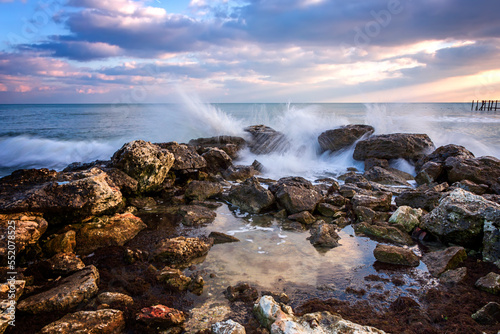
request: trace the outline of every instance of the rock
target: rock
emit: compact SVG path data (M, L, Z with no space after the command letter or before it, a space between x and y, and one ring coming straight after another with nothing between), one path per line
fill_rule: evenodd
M432 183L435 182L441 182L447 180L444 169L443 165L435 162L429 161L422 166L420 172L416 175L415 180L419 185Z
M412 186L407 182L407 178L403 177L400 173L396 173L390 170L375 166L363 174L367 180L386 185L407 186Z
M313 224L316 220L316 218L308 211L304 211L302 212L296 213L288 216L288 219L293 220L295 220L303 224L309 225Z
M483 261L489 262L493 262L498 264L500 259L500 234L499 225L497 222L489 221L485 221L483 228L483 247L482 251Z
M238 301L249 302L253 302L257 299L259 295L257 289L253 287L246 283L240 283L235 286L229 286L224 293L227 299L232 302Z
M452 285L457 284L463 281L467 275L467 268L465 267L459 267L461 268L447 270L439 276L439 281L441 282L439 283Z
M168 143L160 143L154 144L174 155L174 162L171 168L173 171L188 170L195 170L207 167L207 162L203 157L199 155L193 147L183 144L179 144L176 142L170 142Z
M136 315L136 320L145 323L148 327L155 328L165 329L167 328L181 326L186 320L186 314L183 312L160 304L154 306L141 309L140 313Z
M222 172L229 168L232 164L232 159L227 153L220 149L216 148L209 148L206 152L201 155L207 162L207 166L206 168L208 172L215 174Z
M255 177L253 177L238 185L232 186L226 199L234 205L239 207L243 210L252 213L259 213L264 210L270 208L275 202L275 198L271 192L263 187Z
M339 246L340 236L336 233L335 226L322 222L319 226L310 230L311 235L312 236L308 238L312 245L319 247L326 248L333 248Z
M219 244L235 242L239 242L240 240L237 238L233 236L225 234L221 232L218 232L212 231L209 235L208 237L213 239L214 240L214 244Z
M0 214L0 259L1 263L5 264L8 256L8 249L14 250L7 246L15 246L15 254L19 254L27 247L36 244L45 231L47 230L48 224L46 220L42 218L41 214L23 213L18 214Z
M500 224L500 205L486 200L482 197L460 189L455 189L446 197L441 200L439 206L426 215L421 218L421 228L425 229L439 238L442 242L474 247L481 243L483 228L486 222L488 222L497 229Z
M397 206L409 206L416 209L420 208L428 211L432 210L439 205L439 201L443 195L442 193L433 191L413 190L404 191L395 198L395 202Z
M430 138L425 134L416 134L397 133L391 134L378 135L359 141L356 145L353 155L354 159L362 161L371 158L386 159L388 160L401 158L412 161L416 161L423 157L435 149L434 145Z
M475 286L479 289L487 292L493 294L497 295L500 294L500 275L493 272L491 272L485 276L480 278L476 281Z
M351 202L354 207L360 206L367 207L374 210L383 211L388 211L390 208L392 197L392 193L380 192L373 192L368 195L362 194L355 194L352 198Z
M232 166L228 167L224 172L223 170L222 176L227 180L231 181L235 181L248 180L246 179L256 176L254 175L259 175L260 173L253 165L247 166L243 166L240 165L236 166Z
M155 259L172 265L179 265L189 263L191 260L205 256L211 248L212 244L211 242L203 240L199 238L187 238L183 236L169 239L165 239L159 242L155 247L154 255Z
M458 267L467 257L467 253L463 247L454 246L441 251L437 251L424 254L422 261L426 264L429 271L433 276L438 277L447 270L454 269Z
M127 295L122 293L112 292L103 292L96 297L97 301L100 305L107 305L114 308L121 309L125 310L133 306L134 302L133 298Z
M290 144L285 135L284 134L264 125L255 125L244 128L244 131L251 133L252 139L248 143L251 152L255 154L268 154L274 152L283 152L289 149Z
M372 126L366 125L348 125L335 129L326 131L320 134L318 138L318 142L320 146L322 152L327 151L334 152L348 147L354 144L358 140L364 136L368 136L372 134L375 130Z
M389 163L388 160L384 159L373 158L369 158L364 160L364 170L367 171L376 166L379 167L383 168L387 168L389 167Z
M135 207L135 208L143 210L146 209L152 209L156 207L157 203L155 199L151 197L136 197L134 198L129 198L128 200L131 206Z
M411 250L401 247L393 246L378 244L373 252L375 257L378 261L386 263L399 265L410 266L414 267L418 266L420 262L418 256L414 254Z
M160 272L157 276L157 280L163 283L170 289L181 291L186 291L191 283L191 278L185 276L180 270L172 268L165 266Z
M221 194L223 189L219 183L206 181L199 181L195 180L191 182L187 186L184 197L189 200L194 200L203 201L209 198L212 198Z
M87 334L96 333L109 334L121 334L125 328L125 319L122 311L110 309L102 309L95 311L81 311L65 315L64 317L44 327L39 333L42 334L51 334L55 333L68 334L78 333L79 334Z
M119 189L114 185L105 172L97 168L79 172L58 174L56 182L52 174L45 179L34 177L40 183L23 183L26 176L20 173L1 179L0 184L0 212L41 212L50 223L65 221L65 217L71 219L75 217L82 217L102 214L113 211L122 204L122 195Z
M419 172L427 162L432 162L438 164L442 164L449 158L453 157L461 160L470 159L475 157L473 153L468 151L465 147L458 145L451 144L439 147L431 153L425 156L416 163L416 171Z
M61 280L57 286L49 290L31 296L23 300L18 303L18 310L32 314L36 314L46 312L58 312L70 310L78 305L85 300L89 299L98 293L98 288L99 272L95 266L91 265Z
M484 184L488 186L493 190L491 191L500 194L500 159L493 157L486 156L484 157L465 159L450 158L445 161L445 168L448 170L447 173L449 183L459 182L463 180L468 180L480 184ZM496 188L499 191L495 191Z
M244 327L240 324L230 319L222 322L218 322L212 325L211 329L211 333L214 334L246 334L246 331Z
M341 210L341 208L328 203L319 203L316 209L320 214L326 217L333 217L337 212Z
M174 155L149 142L138 140L126 144L113 155L112 160L113 167L120 169L133 178L138 181L138 192L144 192L159 191L170 169L173 165L175 160Z
M452 187L460 188L470 192L478 195L482 195L486 193L488 190L488 186L484 184L480 184L480 185L468 180L462 180L462 181L454 183Z
M384 332L373 327L359 325L343 319L337 315L333 315L328 312L319 312L307 314L297 318L293 313L292 309L284 305L278 305L271 296L263 296L254 307L254 313L261 325L269 330L271 334L311 334L334 333L350 333L363 334L374 333L383 334Z
M390 226L386 226L370 224L365 222L354 225L354 229L357 234L362 234L368 237L373 238L400 245L412 245L415 243L410 236L406 233L397 228Z
M182 217L181 223L187 226L195 226L207 224L212 223L216 217L216 213L210 209L206 207L197 205L185 205L180 207L178 212Z
M79 254L88 254L99 248L109 246L122 246L127 242L132 239L142 230L147 227L142 221L141 219L129 213L122 214L116 214L113 216L105 216L97 217L83 225L83 227L79 229L76 235L76 252Z
M115 186L117 186L123 194L130 196L137 193L138 189L138 181L128 175L124 172L116 168L104 168L103 171L105 171L109 178Z
M500 304L494 302L490 302L483 307L471 316L477 322L482 325L496 325L500 320Z
M76 232L72 230L66 232L61 234L53 235L44 243L43 248L44 251L47 256L53 256L59 253L73 253L76 246Z
M55 255L47 261L49 265L50 270L56 275L67 275L78 271L86 267L82 260L77 257L74 253L60 253Z
M301 177L285 177L278 180L277 184L270 186L270 191L273 192L279 205L285 208L289 214L292 214L304 211L308 211L313 212L322 197L315 189L313 185L308 181Z
M423 214L423 209L415 209L408 206L400 206L391 216L389 219L389 223L397 226L402 228L405 232L411 233L415 227L419 225L420 218Z
M238 152L242 149L247 145L245 140L241 137L231 136L217 136L215 137L205 138L201 138L190 140L188 144L194 146L197 151L203 151L204 148L209 148L214 147L220 149L224 151L233 159L237 158Z

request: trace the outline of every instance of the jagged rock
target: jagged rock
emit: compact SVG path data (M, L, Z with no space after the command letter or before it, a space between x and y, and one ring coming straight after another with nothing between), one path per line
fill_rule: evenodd
M289 142L284 134L264 125L255 125L244 128L244 131L251 133L252 139L248 142L248 146L251 152L255 154L268 154L274 152L282 152L288 150L290 146Z
M485 276L480 278L476 281L475 286L481 290L497 295L500 294L500 275L496 273L492 272L491 272Z
M324 222L322 222L317 227L310 230L311 236L308 238L312 245L319 247L328 248L333 248L339 246L340 236L336 233L335 226Z
M452 157L463 160L470 159L475 157L473 153L468 151L465 147L458 145L451 144L439 147L436 150L420 159L415 166L418 173L427 162L431 162L439 164L443 164L447 159Z
M71 334L75 333L82 334L89 334L96 333L98 328L98 333L107 334L121 334L125 328L125 318L122 311L110 309L102 309L95 311L81 311L65 315L64 317L44 327L40 332L40 334L51 334L55 333L66 334Z
M257 289L253 287L246 283L241 283L235 286L229 286L224 292L224 294L228 300L232 302L236 301L251 302L255 301L259 295Z
M261 173L252 165L248 166L244 166L238 165L236 166L231 166L225 170L222 174L223 177L227 180L231 181L235 181L248 180L246 179L256 176L254 175L258 175Z
M104 292L99 294L96 298L96 300L101 306L104 305L118 309L122 309L125 310L130 307L134 304L133 298L127 295L122 293L112 292Z
M103 216L94 218L93 220L84 224L82 228L79 229L76 235L76 250L78 254L88 254L99 248L109 246L122 246L127 242L132 239L142 230L147 227L142 221L141 219L129 213L125 213L123 214L116 214L113 216Z
M47 262L49 266L49 268L54 274L59 275L67 275L78 271L86 267L82 260L77 257L74 253L59 253L50 258Z
M196 200L201 201L220 195L223 189L221 184L215 182L205 181L199 181L195 180L190 182L186 189L184 196L189 200Z
M409 233L416 227L419 226L420 218L423 214L423 209L415 209L408 206L400 206L391 216L389 219L389 223L400 227L404 230Z
M421 168L420 172L416 175L415 180L419 185L432 183L435 182L440 182L447 179L445 175L443 175L445 172L443 165L432 161L427 161Z
M92 297L98 293L98 287L99 273L96 267L91 265L61 280L57 286L51 289L29 297L23 300L18 303L18 310L32 314L36 314L46 312L57 312L69 310L77 306L83 301Z
M374 255L377 260L381 262L392 264L408 266L412 266L414 267L418 266L420 262L418 256L414 254L412 250L401 247L393 246L378 244L374 251Z
M422 217L420 226L439 238L442 242L455 244L465 246L473 246L481 243L481 239L485 223L489 222L492 228L498 229L500 225L500 205L489 201L480 196L471 193L461 189L455 189L446 197L441 200L439 206L426 215Z
M242 149L247 145L245 140L241 137L231 136L217 136L215 137L205 138L201 138L190 140L188 144L194 146L197 151L203 151L204 148L209 148L214 147L220 149L224 151L233 159L237 158L238 152Z
M185 264L192 260L206 255L213 244L209 241L205 241L199 238L187 238L183 236L169 239L165 239L159 242L155 247L154 255L155 259L172 265L178 265Z
M430 138L425 134L416 134L396 133L394 134L390 134L378 135L359 141L356 145L353 155L354 159L362 161L368 158L388 159L386 160L402 158L412 161L416 161L435 149L434 145Z
M43 248L44 251L47 256L53 256L59 253L73 253L76 246L76 232L72 230L66 232L61 234L53 235L44 243Z
M289 214L292 214L304 211L308 211L313 212L316 206L323 197L316 191L314 186L308 181L301 177L286 177L280 179L276 184L269 187L269 191L273 192L279 205L285 208Z
M194 170L203 168L207 166L207 162L203 157L199 155L193 147L183 144L179 144L176 142L170 142L168 143L157 143L156 145L162 149L167 151L173 154L174 158L174 162L171 168L173 171L186 170Z
M385 222L389 219L390 215L388 212L376 211L364 206L356 206L353 210L354 214L356 217L356 221L362 223L362 222L371 223L381 222L381 223Z
M42 218L41 214L23 213L18 214L0 214L0 241L0 260L3 264L7 260L9 240L11 245L15 245L15 254L22 252L26 247L37 243L40 238L47 229L48 225L47 221Z
M235 242L239 242L240 240L237 238L233 236L225 234L221 232L218 232L212 231L209 235L208 237L213 239L214 240L214 244L218 244Z
M407 206L418 209L419 208L423 209L427 211L431 211L432 210L439 205L439 201L443 195L442 193L434 191L428 190L409 190L401 193L395 198L395 202L397 206Z
M351 202L354 207L360 206L367 207L374 210L383 211L388 211L390 208L392 197L392 193L380 192L373 192L369 194L355 194L352 198Z
M128 200L131 206L132 206L138 209L151 209L155 207L156 207L157 203L155 199L151 197L137 197L133 198L129 198Z
M128 175L124 172L116 168L104 168L104 170L110 179L113 183L115 185L119 188L122 193L130 196L134 194L138 191L138 181Z
M136 315L136 320L145 323L148 327L164 329L167 328L181 326L186 320L186 314L183 312L160 304L154 306L141 309L140 313Z
M55 174L50 173L46 174L29 171L14 173L9 177L3 178L0 182L0 212L41 212L49 216L62 218L57 221L53 218L49 223L58 222L65 216L72 218L76 216L81 217L103 214L114 210L122 204L122 194L109 178L106 173L96 167L82 172ZM32 178L25 175L36 174ZM34 183L29 183L30 179Z
M243 210L252 213L258 213L272 206L275 202L275 198L271 192L263 187L255 177L253 177L238 185L232 186L227 196L227 200L234 205L239 207Z
M362 234L368 237L372 237L378 240L383 240L392 243L400 245L413 245L414 242L410 236L406 233L397 228L390 226L386 226L370 224L365 222L354 225L354 229L357 234Z
M320 134L318 138L318 142L320 146L322 152L327 151L334 152L348 147L354 144L358 140L364 136L368 136L372 134L375 130L372 126L366 125L358 125L347 125L336 129L328 130Z
M478 158L464 159L450 158L446 160L445 167L447 170L447 174L449 183L459 182L463 180L468 180L480 184L484 184L490 187L493 192L500 194L500 159L494 157L487 156Z
M227 153L220 149L216 148L209 148L206 152L201 155L207 162L207 166L206 168L208 172L215 174L222 172L229 168L232 164L232 159Z
M157 191L161 190L161 186L174 162L174 155L149 142L141 140L131 142L127 143L113 155L112 160L113 167L120 169L133 178L138 181L138 192L144 192Z
M302 212L296 213L288 216L288 219L293 220L295 220L303 224L309 225L314 223L316 220L316 218L308 211L304 211Z
M214 334L246 334L246 331L244 327L240 324L230 319L225 321L216 323L211 326L211 333Z
M317 207L317 211L322 215L328 217L333 217L337 212L341 210L341 208L328 203L319 203Z
M454 183L453 186L454 187L460 188L470 192L478 195L482 195L486 193L487 192L489 187L487 185L483 184L477 184L469 180L462 180L462 181Z
M175 289L179 291L186 291L191 283L191 279L183 274L180 270L172 268L167 266L162 269L157 276L157 281L164 283L167 287L171 289Z
M462 267L460 268L447 270L439 276L439 279L440 283L445 284L458 284L458 283L463 281L467 275L467 269L466 267Z
M364 167L365 171L367 171L374 167L388 168L389 167L389 163L387 159L369 158L364 160Z
M494 325L500 322L500 304L494 302L490 302L483 307L471 316L477 322L482 325Z
M467 253L463 247L454 246L441 251L430 252L423 255L422 261L426 264L429 271L433 276L438 277L447 270L454 269L458 267L467 257Z
M408 186L408 187L412 186L407 182L408 176L404 177L401 173L394 172L393 170L385 169L384 168L375 166L363 174L367 180L386 185Z
M197 205L185 205L180 207L178 212L182 217L181 223L187 226L195 226L207 224L212 223L216 217L216 213L210 209L206 207Z

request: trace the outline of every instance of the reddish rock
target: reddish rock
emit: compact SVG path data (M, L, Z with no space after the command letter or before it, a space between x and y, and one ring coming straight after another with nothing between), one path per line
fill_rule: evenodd
M154 306L141 309L140 313L137 313L136 320L145 323L149 327L159 328L163 329L173 327L181 326L186 320L186 314L182 311L159 304Z

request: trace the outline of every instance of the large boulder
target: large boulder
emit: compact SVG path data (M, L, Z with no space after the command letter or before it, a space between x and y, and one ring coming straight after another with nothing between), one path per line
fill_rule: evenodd
M487 223L497 229L500 225L500 205L489 201L480 196L473 194L462 189L456 189L447 196L441 199L438 206L421 219L421 228L425 229L435 235L444 243L450 243L467 247L476 247L481 244L485 224Z
M62 334L71 334L75 333L82 334L89 334L96 333L97 328L99 334L121 334L125 328L125 318L122 311L111 309L102 309L95 311L81 311L65 315L64 317L42 328L39 334L51 334L55 333Z
M48 223L40 214L24 213L18 214L0 214L0 234L3 238L0 238L0 260L3 264L6 262L9 248L11 250L15 250L15 254L19 254L21 252L28 246L36 244L48 227ZM15 249L13 249L8 246L15 246Z
M166 263L170 265L183 265L188 263L192 260L205 256L211 248L212 244L211 240L203 240L199 238L189 238L181 236L179 237L168 239L164 239L156 244L154 254L155 259Z
M285 135L284 134L269 127L264 125L254 125L246 128L243 130L250 133L252 138L248 143L251 152L255 154L268 154L274 152L283 152L289 149L290 144Z
M359 141L356 145L353 155L354 159L362 161L371 158L386 159L388 160L401 158L412 161L416 161L435 149L434 145L430 138L425 134L416 134L397 133L393 134L378 135Z
M312 183L301 177L287 177L279 179L276 184L269 187L269 191L273 192L279 205L287 210L288 214L292 214L304 211L309 211L311 212L315 210L316 206L322 198L321 194L316 189L312 184Z
M378 244L374 250L374 255L376 259L381 262L385 263L415 267L419 265L420 261L417 255L414 254L412 250L405 248L401 247Z
M156 145L142 140L137 140L126 144L112 156L112 162L113 166L123 171L134 179L138 181L138 190L142 192L159 191L169 171L173 165L175 159L173 154L162 149Z
M453 246L441 251L437 251L431 252L424 254L422 261L427 265L429 271L433 276L438 277L443 273L448 270L457 268L467 257L467 253L463 247Z
M92 297L97 294L98 290L99 273L96 267L91 265L61 280L56 286L49 290L31 296L23 300L18 303L18 310L24 312L35 314L50 312L59 312L69 310L77 306L82 302Z
M195 170L206 167L207 163L205 159L199 155L197 151L191 146L184 144L179 144L176 142L170 142L168 143L157 143L156 145L162 149L173 154L174 156L174 162L170 170L176 171L183 170Z
M465 159L450 158L445 161L445 168L447 169L448 181L450 184L464 180L468 180L480 184L484 184L490 187L491 191L500 194L500 159L494 157L486 156L484 157Z
M399 186L403 186L412 187L407 181L413 179L410 174L404 175L406 173L393 169L393 170L375 166L368 170L363 174L368 181L372 181L380 184L387 185Z
M203 201L206 199L214 197L219 195L222 193L223 189L222 185L219 183L207 181L201 181L195 180L190 182L186 188L184 195L186 199L190 200Z
M246 180L242 183L238 185L232 186L227 195L227 200L232 204L239 207L243 210L252 213L259 213L263 210L267 209L275 203L275 199L270 190L264 188L255 177L253 177Z
M206 170L211 173L216 174L219 172L222 172L229 168L232 164L232 158L224 151L220 149L214 147L212 148L208 148L201 156L207 161L207 165Z
M354 144L358 140L364 136L371 135L374 131L374 127L367 125L361 125L358 124L354 125L347 125L336 129L328 130L320 134L318 138L318 142L320 146L322 152L327 151L334 152L348 147Z
M321 222L318 226L310 230L311 236L308 238L312 245L319 247L326 248L333 248L339 246L340 236L336 232L335 226L324 222Z
M205 148L209 148L214 147L220 149L224 151L233 159L237 158L238 153L241 149L245 148L247 144L245 140L241 137L231 136L217 136L215 137L194 139L190 140L188 144L194 146L198 152L203 152Z
M415 209L411 207L407 206L401 206L390 216L389 223L398 227L409 233L410 233L419 225L421 216L423 215L423 209Z

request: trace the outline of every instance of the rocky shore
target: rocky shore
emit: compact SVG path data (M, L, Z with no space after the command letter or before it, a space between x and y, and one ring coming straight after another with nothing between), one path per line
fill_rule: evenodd
M187 143L152 143L140 140L127 143L107 161L71 164L61 172L45 169L18 170L0 180L0 270L3 283L0 287L0 333L321 333L497 333L500 329L500 161L493 157L476 157L464 147L456 145L436 147L426 134L400 134L373 135L374 128L364 125L351 125L323 132L317 140L322 152L332 153L354 147L353 158L365 163L364 173L353 169L338 177L311 181L291 175L275 180L259 177L266 167L257 161L247 166L233 164L241 150L248 149L256 155L291 149L284 134L263 125L247 127L248 138L224 136L194 139ZM236 237L218 232L202 235L195 231L217 219L215 208L230 204L249 214L268 216L285 223L293 222L308 230L309 243L322 251L342 246L339 230L350 224L356 233L377 241L374 265L396 271L424 264L438 284L415 298L400 296L384 310L374 309L368 300L361 298L356 304L332 298L325 300L311 299L299 305L281 291L261 291L246 282L227 287L225 293L232 310L221 318L214 316L218 305L212 305L204 317L194 314L193 303L203 292L212 273L195 270L216 243L239 242ZM403 159L415 167L416 177L389 166L397 159ZM185 323L202 318L194 330ZM387 279L375 275L364 280L381 281ZM177 226L187 227L180 234Z

